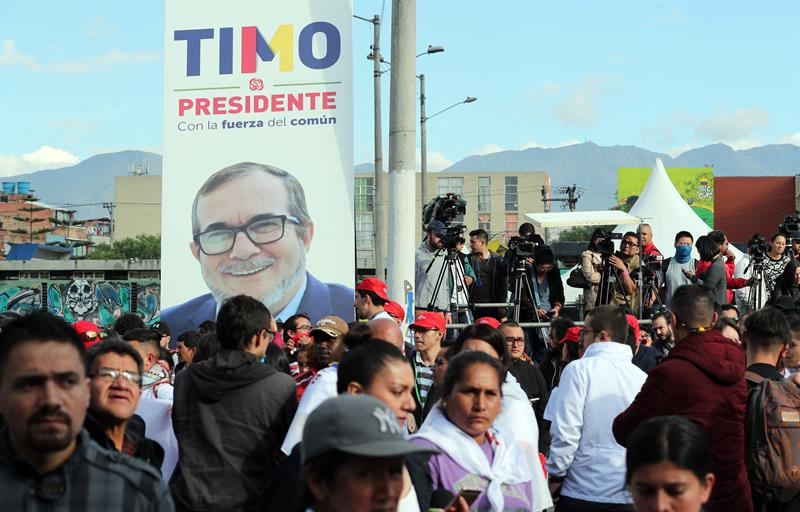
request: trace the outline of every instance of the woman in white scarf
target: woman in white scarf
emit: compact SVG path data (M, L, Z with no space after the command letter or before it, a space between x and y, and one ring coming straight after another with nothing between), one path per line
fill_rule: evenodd
M515 471L522 470L526 475L527 488L525 494L533 498L525 504L519 503L515 507L505 506L506 511L510 508L520 508L526 510L542 510L553 506L538 453L538 430L534 413L523 390L509 373L501 385L501 409L493 421L491 430L487 429L489 437L499 441L504 453L499 458L496 454L491 467L511 461ZM475 461L476 453L481 453L481 446L476 443L465 443L463 434L459 437L455 435L452 417L448 421L447 408L436 404L423 425L417 438L427 440L441 448L446 454L437 457L448 457L460 466L471 473L479 475L475 470L480 468L474 465L470 468L464 465ZM483 352L496 362L509 362L504 340L499 332L486 326L478 326L464 331L450 353L454 357L459 352ZM490 508L480 508L480 498L474 510L495 510L497 504L489 499ZM489 486L486 493L487 498L497 497L496 487ZM447 395L453 391L448 388L443 395L442 402L447 403ZM505 470L497 469L497 475L505 475ZM454 373L448 381L453 386ZM461 489L447 489L454 493ZM504 368L500 366L501 374L505 373ZM465 451L465 447L470 447L470 452ZM468 453L473 455L464 460ZM470 488L466 484L461 488Z

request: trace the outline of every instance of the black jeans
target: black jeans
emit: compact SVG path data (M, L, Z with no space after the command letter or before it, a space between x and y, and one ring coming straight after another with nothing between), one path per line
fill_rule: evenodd
M634 512L634 508L632 504L623 504L599 503L581 500L564 496L561 496L556 503L555 508L555 512Z

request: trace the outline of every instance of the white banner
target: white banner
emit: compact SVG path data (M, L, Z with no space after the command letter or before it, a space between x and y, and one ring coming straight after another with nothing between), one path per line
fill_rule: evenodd
M165 7L164 134L161 283L162 317L176 335L216 316L219 301L243 293L262 300L281 321L296 312L306 312L315 320L330 313L352 320L354 265L352 126L352 5L349 1L297 0L282 2L167 2Z

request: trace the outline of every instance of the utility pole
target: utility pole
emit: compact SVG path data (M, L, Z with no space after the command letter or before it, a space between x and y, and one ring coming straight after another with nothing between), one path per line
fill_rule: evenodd
M115 203L111 202L103 202L102 207L107 209L109 213L111 226L110 235L110 245L114 246L113 245L115 236L114 213Z
M424 73L419 75L420 87L420 119L421 141L421 173L420 202L419 211L422 212L428 198L427 189L427 159L426 114L425 77Z
M406 286L413 291L415 279L415 263L414 252L416 247L415 234L417 201L414 200L416 187L415 152L416 126L415 121L416 63L416 0L392 0L392 13L391 52L392 58L390 95L389 170L389 231L392 235L392 243L388 255L388 270L387 283L390 295L396 299L406 308Z
M380 16L374 15L372 22L374 29L374 39L372 48L374 92L374 186L373 221L374 229L375 270L377 278L386 280L386 243L387 237L384 207L385 180L382 163L382 115L381 92L381 67L382 57L380 51L380 35L381 23Z

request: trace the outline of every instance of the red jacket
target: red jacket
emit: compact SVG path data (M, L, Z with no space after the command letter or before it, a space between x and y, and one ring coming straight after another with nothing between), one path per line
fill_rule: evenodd
M730 304L733 300L733 289L739 289L745 287L747 284L747 280L743 278L733 278L736 264L734 258L730 258L725 261L724 267L726 274L727 302ZM702 276L710 266L711 262L701 260L697 262L696 273L698 276Z
M710 512L752 512L752 499L744 458L747 386L744 378L745 368L745 356L742 348L715 330L701 334L691 335L679 341L676 346L660 364L651 370L645 383L631 405L613 421L613 433L619 443L625 447L629 436L639 423L654 416L675 415L686 417L701 426L708 436L717 480L706 510Z

